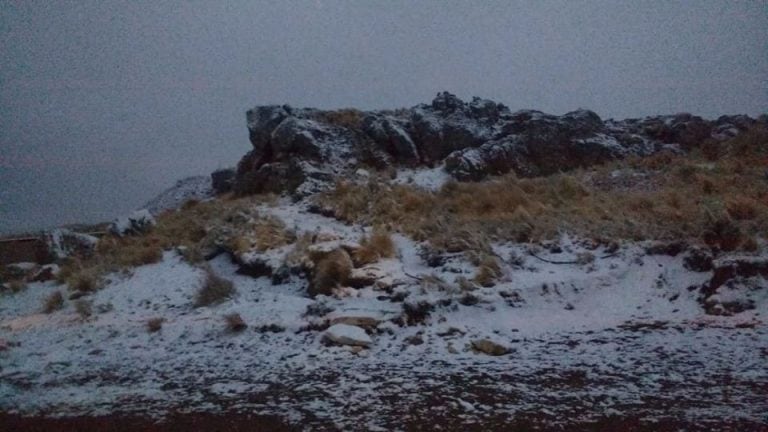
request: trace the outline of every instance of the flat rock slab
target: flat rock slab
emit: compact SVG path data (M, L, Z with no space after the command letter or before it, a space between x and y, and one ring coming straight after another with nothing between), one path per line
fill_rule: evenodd
M342 345L359 346L366 347L371 346L373 342L369 335L361 327L345 324L335 324L328 328L324 334L325 338L330 341Z

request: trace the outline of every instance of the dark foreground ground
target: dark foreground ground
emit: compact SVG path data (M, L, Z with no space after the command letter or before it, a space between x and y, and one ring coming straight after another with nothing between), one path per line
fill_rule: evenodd
M330 424L308 428L297 425L288 425L276 417L251 415L242 413L224 413L220 414L198 413L175 413L160 421L138 416L123 416L119 415L92 417L73 417L55 418L43 416L28 417L0 413L0 431L60 432L101 431L141 431L145 432L164 431L250 431L257 432L262 431L341 430ZM445 418L441 419L423 418L403 425L403 431L441 430L446 431L593 431L654 432L705 431L762 432L768 431L768 425L751 422L738 422L712 423L705 425L696 425L672 419L649 423L630 417L610 417L591 422L551 425L550 419L532 416L528 416L517 420L484 424L466 425L457 419Z

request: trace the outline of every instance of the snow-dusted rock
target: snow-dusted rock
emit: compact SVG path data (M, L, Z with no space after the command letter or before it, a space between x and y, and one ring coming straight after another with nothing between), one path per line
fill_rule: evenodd
M155 219L147 209L143 209L135 211L129 215L118 218L110 225L110 232L118 236L135 235L141 234L146 232L153 227L156 223Z
M61 270L57 264L48 264L41 267L35 271L30 274L29 280L36 282L43 282L53 280L59 272Z
M392 116L374 114L366 117L363 121L363 131L372 138L377 145L393 156L395 160L406 165L414 166L419 164L420 160L419 150L411 137L406 130L405 122Z
M325 331L324 336L327 340L341 345L345 345L366 347L371 346L373 342L369 335L361 327L345 324L334 324Z
M65 229L55 229L46 234L45 239L49 252L54 259L62 259L73 255L84 256L88 256L92 253L99 239L90 235L75 232Z
M703 306L708 314L717 315L730 315L748 310L755 309L757 305L765 302L768 297L768 258L761 256L727 256L713 261L713 274L709 283L703 286Z
M687 114L604 121L593 111L579 109L560 116L529 110L512 113L505 105L476 97L468 103L447 92L442 92L430 103L395 111L360 112L361 121L337 122L327 112L311 109L297 109L286 106L261 106L247 112L248 126L253 149L239 163L234 187L240 194L300 190L299 198L306 196L305 190L315 190L330 183L332 179L358 169L361 162L380 168L397 165L411 168L444 164L446 171L459 180L475 180L512 171L519 176L539 176L588 166L631 155L645 156L664 150L678 151L691 149L709 138L728 139L749 128L756 121L746 116L730 116L711 121ZM301 163L312 162L313 172L322 172L323 176L312 175Z

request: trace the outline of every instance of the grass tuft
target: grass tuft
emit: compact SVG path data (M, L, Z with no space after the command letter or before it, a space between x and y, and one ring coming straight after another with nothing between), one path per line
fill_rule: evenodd
M337 249L323 256L315 265L313 276L309 288L309 294L313 296L321 294L324 295L331 295L334 288L344 285L347 281L353 268L353 263L348 253L342 249Z
M353 259L356 267L376 262L385 258L393 258L396 253L396 247L389 233L382 230L377 230L370 236L364 236L360 242L360 247L353 252Z
M54 312L63 308L64 304L64 297L61 292L57 290L52 293L46 297L43 303L43 313L49 314Z
M222 278L214 274L212 271L208 270L206 273L206 277L203 285L198 292L195 301L195 307L199 307L208 306L220 303L232 297L235 293L235 289L231 281Z
M224 319L228 330L233 333L242 331L246 329L247 325L240 315L241 314L235 313L224 315Z
M160 331L165 321L165 319L160 317L157 317L147 320L146 324L147 330L150 333L154 333Z

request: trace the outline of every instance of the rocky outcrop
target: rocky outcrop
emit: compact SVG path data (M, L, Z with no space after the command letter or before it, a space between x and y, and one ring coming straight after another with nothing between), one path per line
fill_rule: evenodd
M757 121L745 116L724 116L712 122L689 114L603 121L595 112L581 109L560 116L529 110L512 112L502 104L479 98L466 102L447 92L442 92L431 103L400 110L363 112L354 110L328 111L295 108L285 105L260 106L248 111L247 120L252 150L239 162L232 186L237 194L290 191L297 199L328 187L334 179L364 164L380 169L395 165L410 167L444 165L445 170L458 180L478 180L490 175L514 172L519 176L527 177L552 174L632 155L646 156L662 150L686 151L709 139L720 140L730 138L751 127Z

